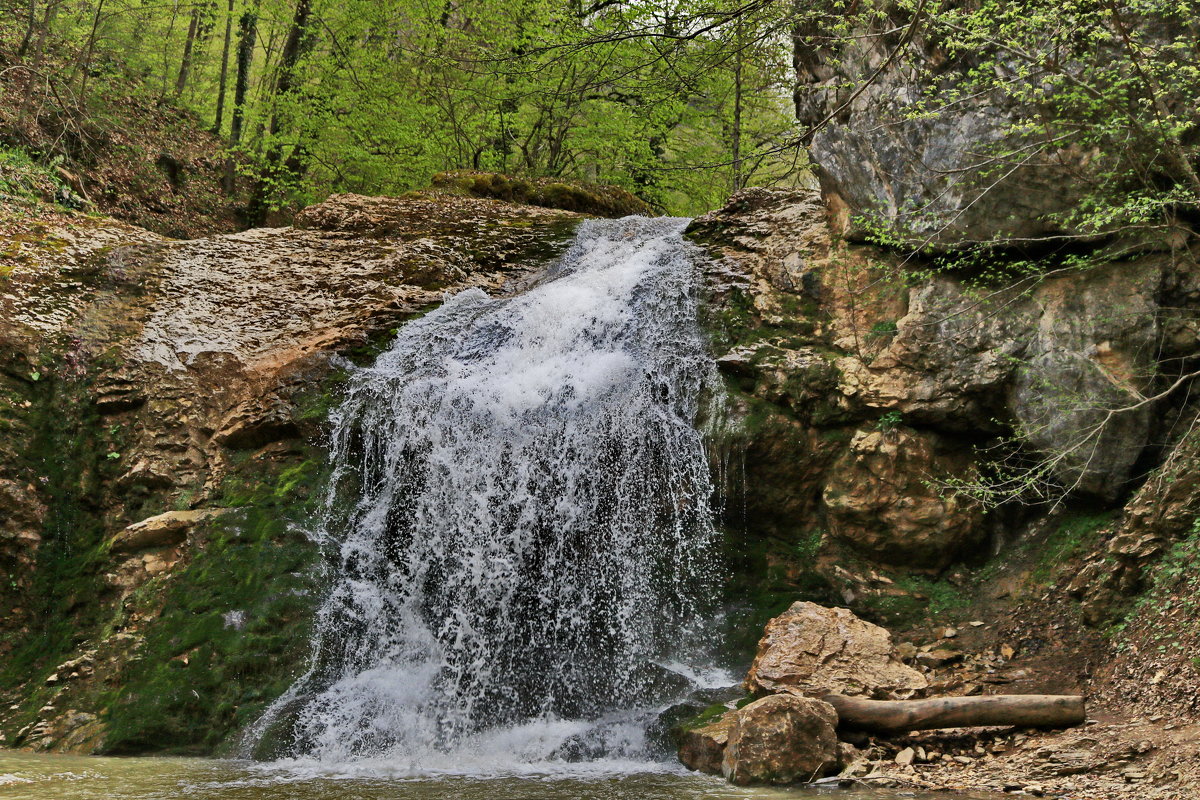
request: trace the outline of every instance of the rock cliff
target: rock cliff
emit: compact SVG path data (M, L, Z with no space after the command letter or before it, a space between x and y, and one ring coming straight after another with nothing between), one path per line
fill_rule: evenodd
M1199 286L1192 253L1151 254L1087 269L1047 266L1043 272L1004 279L934 271L883 250L834 240L817 193L746 190L721 210L694 221L691 234L713 252L711 320L718 363L727 376L737 423L729 432L745 462L744 503L752 528L797 540L819 532L823 541L839 542L875 564L938 570L988 548L1012 520L987 511L1006 500L1024 501L1020 517L1036 516L1041 502L1068 494L1104 508L1128 496L1190 413L1173 394L1156 399L1200 352L1195 315L1190 309Z

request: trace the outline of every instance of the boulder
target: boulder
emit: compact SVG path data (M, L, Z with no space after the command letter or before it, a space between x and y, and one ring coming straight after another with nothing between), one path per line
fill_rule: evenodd
M927 687L927 680L918 672L902 663L895 651L890 633L883 628L860 619L847 609L825 607L804 601L795 603L785 612L768 623L745 682L746 689L754 693L781 692L812 697L836 694L875 697L909 696Z
M721 772L730 782L738 785L757 784L786 784L817 779L836 770L838 759L836 732L837 714L828 703L810 698L790 695L773 695L756 701L733 713L722 760Z
M890 565L942 569L969 547L978 544L983 536L981 504L966 495L938 489L935 482L954 478L969 481L976 473L970 452L945 448L939 434L902 428L886 430L859 430L854 436L847 451L834 464L822 494L831 534L871 559Z
M722 762L730 731L738 712L731 711L702 726L684 729L679 737L679 757L682 763L690 769L710 774L722 774Z

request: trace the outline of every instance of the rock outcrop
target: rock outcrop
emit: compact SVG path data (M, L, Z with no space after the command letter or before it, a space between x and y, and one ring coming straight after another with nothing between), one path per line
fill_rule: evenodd
M729 489L740 518L729 523L757 540L796 542L813 556L788 570L813 573L846 602L883 599L897 587L861 574L849 577L839 553L853 554L879 566L938 572L967 556L981 556L1009 533L981 500L1074 496L1109 505L1126 494L1160 441L1169 440L1182 395L1150 402L1200 350L1186 307L1199 284L1191 252L1153 253L1078 269L1058 266L998 279L934 270L873 247L835 240L818 192L750 189L692 224L691 233L715 257L709 270L710 319L717 359L731 392L725 444L744 467ZM795 561L795 555L777 551L776 560Z
M818 698L829 694L858 695L877 698L907 698L925 689L928 683L923 675L903 663L896 653L890 634L883 628L860 619L846 608L828 608L802 600L794 604L783 614L771 620L767 625L745 682L746 689L753 693L787 693Z
M831 534L863 554L885 564L922 565L930 569L942 569L986 537L982 524L983 511L979 502L953 488L956 481L970 482L976 469L970 451L950 447L946 438L934 432L899 428L857 431L850 442L849 449L833 464L822 495Z
M839 228L853 237L867 232L858 219L874 217L893 235L906 236L912 245L942 247L981 242L1024 242L1041 237L1086 234L1063 219L1084 197L1092 166L1103 154L1072 143L1069 137L1022 138L1018 130L1035 118L1039 128L1052 126L1053 109L1034 104L1028 85L1022 82L1021 61L998 45L979 44L949 53L944 38L954 32L929 29L896 5L887 3L843 40L818 31L798 32L795 101L798 122L815 129L808 150L832 206L838 211ZM980 73L1002 75L1015 89L1006 92L1001 82L991 91L971 85ZM1095 42L1088 56L1105 45Z

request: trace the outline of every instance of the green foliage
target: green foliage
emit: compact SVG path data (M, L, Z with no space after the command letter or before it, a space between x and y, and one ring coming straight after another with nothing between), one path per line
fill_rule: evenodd
M25 150L0 144L0 200L10 201L17 200L32 202L51 198L62 185L53 169L63 160L59 156L46 162L40 162L30 157Z
M877 420L875 426L877 430L884 432L890 432L902 425L904 420L903 415L899 410L892 410L881 415Z
M134 87L150 101L178 103L232 139L238 49L245 19L249 59L239 141L228 142L243 176L257 184L256 201L276 208L310 203L334 191L393 195L425 186L431 174L449 170L481 170L547 180L542 192L561 207L595 202L579 193L579 182L619 185L662 209L688 213L712 208L739 185L794 181L805 166L791 147L780 147L792 134L786 6L771 4L743 7L731 2L599 3L589 10L571 0L479 0L468 5L385 0L243 0L156 5L82 0L69 15L28 14L21 0L0 0L0 5L17 23L0 29L0 49L15 51L28 32L34 43L23 55L40 68L56 53L61 90L94 112L117 108L116 99ZM221 121L215 120L223 66L226 78ZM669 37L645 34L666 20L673 28Z
M1081 197L1069 210L1047 214L1043 221L1065 233L1047 237L1051 244L1115 231L1127 238L1159 236L1200 211L1200 181L1195 168L1200 159L1200 139L1195 135L1200 119L1200 69L1194 53L1198 22L1193 8L1176 0L1136 0L1126 3L982 0L966 4L950 0L900 0L889 9L890 19L915 24L943 58L938 62L919 51L901 57L926 88L925 96L905 109L908 120L933 118L988 96L996 106L1011 109L1011 117L997 140L973 153L976 166L961 176L966 186L985 192L1020 169L1053 168L1063 156L1086 163L1069 188ZM906 208L909 223L902 230L877 220L873 230L880 243L921 251L929 212ZM993 241L954 255L955 268L988 269ZM1033 262L1024 266L1035 272L1045 270Z
M682 730L693 730L701 728L715 722L731 710L725 703L713 703L707 707L694 717L685 722L680 726Z
M1048 538L1038 545L1038 560L1030 576L1033 581L1040 584L1052 585L1057 574L1071 559L1083 553L1088 546L1095 542L1100 532L1113 521L1114 513L1109 511L1094 513L1076 513L1068 515Z
M898 330L896 321L882 321L874 324L867 335L868 339L888 338L895 335Z
M797 557L803 562L811 562L815 560L820 550L824 534L823 531L815 530L802 535L797 542L795 546L795 552Z
M22 602L33 611L34 626L23 634L0 669L0 689L17 685L44 673L74 649L79 639L100 625L101 604L90 601L104 592L100 569L107 557L104 523L95 510L102 505L104 486L119 474L120 466L107 457L115 438L107 432L89 398L87 382L63 378L50 370L52 366L47 360L41 380L27 384L31 402L24 413L33 437L28 451L23 454L22 469L43 487L47 503L32 585L24 589Z
M970 604L970 596L968 592L944 579L911 575L896 580L896 587L900 592L868 595L861 599L865 613L885 624L904 628L918 623L925 618L940 619L950 613L966 607Z
M1200 517L1193 521L1190 533L1171 547L1150 573L1149 585L1122 617L1118 618L1106 632L1114 640L1118 650L1126 650L1131 646L1125 632L1131 624L1140 619L1158 621L1166 614L1172 611L1173 625L1150 625L1148 631L1149 639L1159 652L1182 648L1184 644L1180 640L1181 630L1200 636L1200 572L1195 567L1200 561ZM1200 668L1194 657L1191 661L1193 666Z

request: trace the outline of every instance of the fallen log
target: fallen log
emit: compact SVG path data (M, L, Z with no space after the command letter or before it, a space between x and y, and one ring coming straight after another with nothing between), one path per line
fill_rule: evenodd
M993 695L939 698L907 701L878 701L839 695L827 695L821 699L834 706L839 718L839 727L871 732L887 733L955 727L1010 726L1045 728L1071 727L1085 722L1084 699L1080 696L1052 695Z

